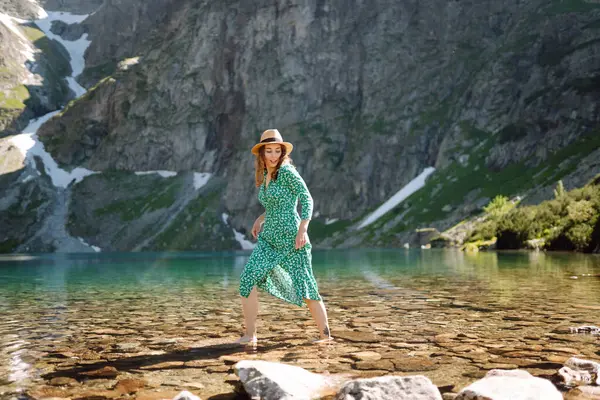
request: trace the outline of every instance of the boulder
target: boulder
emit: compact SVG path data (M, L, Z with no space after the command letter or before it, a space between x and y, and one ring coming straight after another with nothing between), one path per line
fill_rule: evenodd
M442 396L437 387L425 376L418 375L416 376L388 376L365 379L359 379L348 382L343 386L336 396L336 400L438 400L442 400Z
M596 385L600 385L600 363L592 361L572 357L565 363L565 367L567 367L582 374L589 373L590 377L591 384Z
M520 370L490 370L483 379L477 381L460 391L455 400L537 400L541 399L548 400L560 400L563 398L561 394L551 382L547 380L533 376L526 371Z
M201 399L197 396L196 396L190 392L186 391L183 391L173 398L173 400L199 400Z
M302 368L285 364L256 360L244 360L235 364L235 372L240 379L250 398L259 398L265 400L289 400L312 399L334 394L346 377L340 376L326 376L312 373Z
M575 370L566 366L561 368L558 372L558 382L563 385L567 387L572 387L582 385L591 384L594 379L592 375L589 371L581 370Z

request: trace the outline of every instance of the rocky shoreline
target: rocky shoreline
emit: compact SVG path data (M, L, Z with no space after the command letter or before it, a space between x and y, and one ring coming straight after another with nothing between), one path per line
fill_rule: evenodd
M464 388L458 393L446 392L442 395L439 388L423 375L401 376L388 376L376 378L358 379L349 380L347 376L341 375L335 376L313 374L301 368L281 364L262 361L241 361L235 365L236 374L240 377L245 390L252 399L257 398L268 400L289 399L308 399L325 398L334 393L335 400L396 400L400 399L413 400L463 400L542 399L546 400L563 399L562 395L551 381L535 377L525 370L515 369L511 370L493 369L486 373L485 377ZM597 399L600 395L600 363L571 357L556 374L555 384L562 389L568 390L565 395L565 399Z
M323 284L336 342L326 345L314 345L310 340L318 335L307 311L266 297L261 300L259 344L255 349L231 344L241 332L239 306L234 288L205 288L200 296L194 287L157 288L153 294L99 289L70 298L68 308L56 306L55 298L46 298L39 292L30 297L25 294L9 308L6 321L0 328L0 354L9 350L9 364L0 363L0 376L10 377L0 382L0 399L27 398L37 400L52 398L79 400L109 400L125 398L140 400L172 399L182 391L188 391L204 400L248 399L243 380L235 374L238 363L262 361L286 364L328 377L343 376L349 379L377 378L383 376L425 376L446 400L454 398L463 390L497 369L526 371L534 377L552 381L565 394L558 371L571 364L572 358L600 363L599 336L582 329L600 318L600 306L587 302L585 296L575 301L569 291L559 291L550 284L537 287L534 282L504 289L514 291L514 302L495 289L464 281L456 283L447 277L405 279L405 286L380 288L347 282L344 286ZM586 294L593 282L581 279L557 282L557 285L571 285ZM16 359L29 365L19 377L13 365ZM571 389L570 397L583 390L583 386ZM580 399L598 398L580 394Z
M194 380L185 371L188 367L197 372L203 369L207 375L201 378L224 376L224 382L232 386L232 391L203 398L216 399L241 399L246 398L272 400L287 399L334 399L338 400L369 399L443 400L564 399L600 399L600 362L569 357L560 369L556 369L567 356L554 356L552 361L541 362L534 366L529 359L538 355L535 350L509 351L502 347L493 347L502 359L490 364L483 377L462 388L451 384L441 385L418 373L435 369L435 363L409 355L386 358L388 354L375 351L358 351L341 354L334 349L340 347L350 351L347 341L341 338L334 344L312 346L307 343L298 347L303 350L311 347L318 353L308 368L314 371L322 354L335 353L365 367L369 364L374 369L347 371L330 374L328 370L318 374L294 365L264 360L278 358L268 355L270 346L248 347L224 343L178 351L166 356L115 357L112 361L90 360L93 349L88 349L87 356L81 353L64 351L49 354L56 371L44 375L46 384L27 391L18 398L36 399L108 399L133 398L145 400L173 399L182 400L198 400L194 393L211 393L206 383ZM140 343L122 342L114 345L116 351L125 353L140 347ZM600 328L591 326L583 329L598 340ZM128 333L107 329L98 334L120 336ZM550 349L565 354L577 352L573 349L557 347ZM391 359L395 363L394 371L382 371L375 368L386 368ZM176 344L171 340L157 341L153 344L165 346ZM74 365L65 369L69 359L81 359ZM12 398L9 394L0 392L0 398ZM150 364L151 359L171 360ZM544 378L536 377L526 370L532 370ZM359 335L349 335L360 341ZM165 375L174 377L170 382ZM384 373L388 376L377 376Z

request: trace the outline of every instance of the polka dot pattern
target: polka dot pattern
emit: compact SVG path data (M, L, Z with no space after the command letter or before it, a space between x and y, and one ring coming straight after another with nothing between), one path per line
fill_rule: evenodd
M278 298L299 306L305 305L303 299L321 300L317 284L312 271L311 244L308 243L300 249L295 249L295 240L301 219L310 219L312 215L313 203L310 193L304 181L294 167L290 164L284 164L280 168L277 180L272 180L265 189L265 182L259 187L258 199L265 208L266 214L262 232L258 235L258 242L245 266L240 278L240 295L248 297L254 285ZM299 200L301 205L301 216L297 212L297 206Z

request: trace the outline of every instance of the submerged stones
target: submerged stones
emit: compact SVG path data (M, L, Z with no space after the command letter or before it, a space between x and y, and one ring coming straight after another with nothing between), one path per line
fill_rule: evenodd
M114 389L118 392L124 394L132 394L137 392L147 386L148 382L146 380L140 379L131 378L127 378L119 381L116 385Z
M110 366L105 366L103 368L87 372L80 373L80 376L89 378L104 379L112 379L117 377L118 373L117 368Z
M358 352L350 354L350 357L355 360L360 361L376 361L381 359L382 357L380 353L373 351L360 351L362 352Z
M76 386L80 383L78 381L72 378L68 377L55 377L57 378L52 378L49 383L52 386Z
M383 339L379 336L368 332L345 330L336 332L336 337L342 339L352 342L359 343L378 343Z
M582 386L571 390L565 394L564 399L567 400L600 400L600 387L594 386Z
M554 384L570 398L593 398L597 380L596 364L600 362L599 338L591 329L571 331L570 327L589 327L600 318L599 310L573 307L573 303L590 303L590 298L573 300L571 291L563 292L549 284L550 289L539 291L526 281L507 290L493 287L490 283L456 281L444 276L389 279L399 289L373 289L363 281L336 283L322 282L335 342L319 345L310 342L319 335L307 310L287 305L264 296L261 300L258 347L247 348L232 344L241 331L242 318L236 286L212 285L152 286L152 295L140 284L140 293L125 288L95 289L72 294L67 307L49 308L56 300L45 292L35 291L14 300L0 330L0 397L21 389L33 398L59 397L73 399L87 398L149 400L171 399L184 390L203 398L233 399L245 395L241 380L234 373L234 365L246 361L261 361L286 364L327 379L339 375L346 378L330 394L328 400L333 399L345 382L364 379L404 376L425 376L441 392L444 399L456 398L461 390L488 376L490 370L518 368ZM12 359L20 359L33 376L29 380L19 381L11 370ZM576 362L571 358L591 361L589 365ZM16 347L19 340L27 341L26 346ZM2 381L2 376L11 377L10 381Z

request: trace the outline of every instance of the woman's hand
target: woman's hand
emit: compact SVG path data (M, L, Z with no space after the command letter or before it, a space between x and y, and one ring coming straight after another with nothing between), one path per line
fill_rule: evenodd
M309 240L308 235L305 228L304 230L303 227L300 227L297 234L295 242L295 247L296 249L300 249L305 246L308 242Z
M261 214L255 221L252 228L252 234L255 239L257 239L257 237L261 230L264 222L264 218Z

